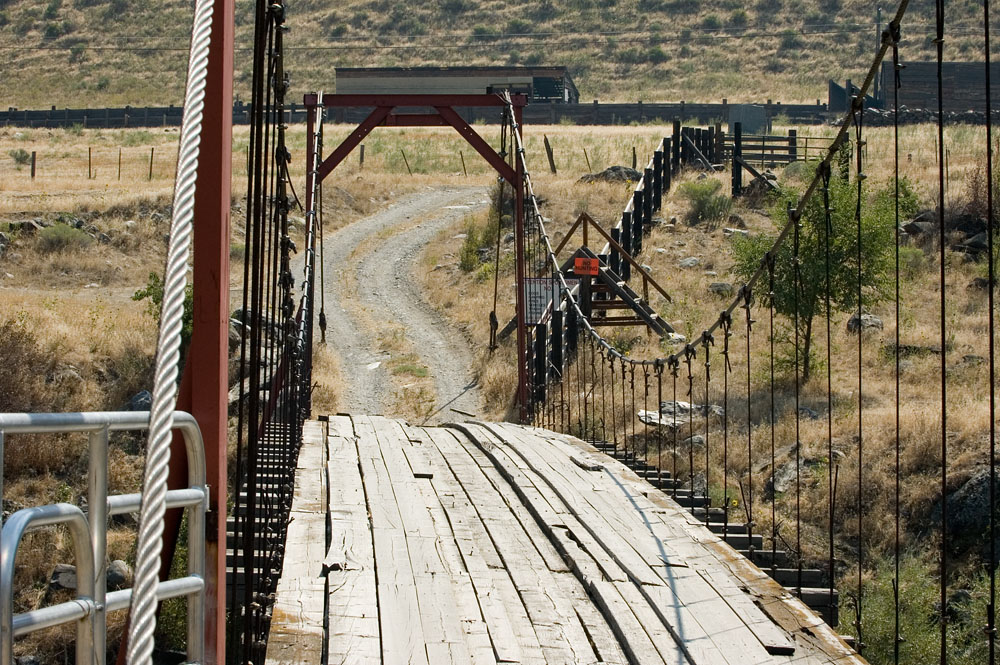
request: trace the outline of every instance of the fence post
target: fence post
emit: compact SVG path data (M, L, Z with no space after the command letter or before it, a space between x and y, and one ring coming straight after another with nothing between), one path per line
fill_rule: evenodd
M632 236L632 250L629 252L634 256L641 252L643 231L646 222L644 218L645 206L644 200L646 195L645 190L637 190L633 192L633 212L631 228Z
M713 148L714 152L714 161L716 164L720 164L724 162L724 147L725 141L721 123L716 123L714 135L715 137L715 144Z
M363 170L364 166L365 156L365 145L360 143L359 150L359 170Z
M734 124L733 133L732 168L732 197L739 197L742 193L742 174L743 168L739 161L742 159L742 123L738 122Z
M30 172L31 180L34 180L36 175L36 151L32 151L31 156L31 161Z
M664 153L663 176L663 190L665 193L670 191L672 183L672 169L671 165L672 155L672 139L668 137L664 139Z
M623 251L629 254L633 254L632 239L633 235L632 230L633 219L636 214L634 206L634 198L632 210L623 212L621 226L621 238L620 243Z
M616 248L612 246L610 252L609 264L611 269L616 275L620 275L620 270L621 258L620 254ZM610 234L613 240L620 245L622 238L622 229L612 228Z
M798 161L797 138L797 130L793 129L788 129L789 143L789 155L792 162Z
M555 306L552 313L550 331L551 344L550 345L550 359L551 371L554 376L552 378L558 381L562 381L563 369L563 311Z
M653 158L653 209L658 211L661 207L662 202L663 184L663 152L661 143L661 149L654 151Z
M117 180L120 181L121 179L122 155L122 150L123 149L119 148L118 161L118 165Z
M648 233L652 225L652 217L654 196L655 194L653 180L653 169L647 167L644 171L644 187L643 202L644 206L643 215L643 227L640 231L640 239L643 233Z
M149 163L148 180L152 181L153 173L153 166L155 151L155 147L151 147L151 150Z
M681 125L680 121L675 119L673 122L672 153L671 163L673 172L676 173L680 167Z
M557 175L557 170L556 165L554 159L554 153L547 135L543 135L544 145L550 169L550 170L553 175Z
M88 180L93 178L92 159L92 147L88 147Z
M576 351L577 347L577 340L579 323L576 309L570 306L567 310L565 320L566 333L565 356L564 362L569 362Z
M547 335L547 327L545 323L536 324L535 334L534 365L534 376L535 388L533 397L535 405L544 403L546 397L547 359L546 351Z

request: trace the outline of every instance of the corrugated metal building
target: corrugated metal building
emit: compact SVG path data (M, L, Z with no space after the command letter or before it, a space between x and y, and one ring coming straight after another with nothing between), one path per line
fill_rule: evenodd
M503 90L527 95L530 101L565 103L575 104L579 102L579 93L566 68L562 67L409 67L405 68L336 68L336 93L341 94L489 94Z

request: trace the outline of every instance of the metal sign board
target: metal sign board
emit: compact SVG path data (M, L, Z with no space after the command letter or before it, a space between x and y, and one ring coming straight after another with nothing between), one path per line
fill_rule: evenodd
M581 276L598 276L600 268L600 260L595 258L581 257L577 257L574 261L574 274Z
M530 325L538 323L542 320L553 301L559 302L561 285L559 279L549 278L525 278L524 290L526 321ZM580 280L566 279L566 284L571 290L578 286Z

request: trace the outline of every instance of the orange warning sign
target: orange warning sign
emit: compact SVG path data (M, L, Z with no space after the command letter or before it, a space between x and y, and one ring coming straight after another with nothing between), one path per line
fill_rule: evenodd
M579 276L599 276L600 259L592 258L579 257L575 258L574 267L574 273Z

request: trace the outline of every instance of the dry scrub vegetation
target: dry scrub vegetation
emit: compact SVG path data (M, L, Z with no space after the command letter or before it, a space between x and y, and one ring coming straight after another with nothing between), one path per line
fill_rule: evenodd
M989 463L988 295L974 283L986 276L985 262L947 251L948 339L941 350L937 245L933 238L913 238L901 250L901 338L900 415L902 543L906 589L916 592L934 572L940 495L940 371L943 352L948 381L949 494L957 490ZM861 366L864 445L861 541L865 549L866 609L874 635L891 626L891 568L884 565L894 546L895 406L895 311L891 297L869 310L884 321L884 329L864 334ZM672 303L654 296L652 306L690 340L700 334L731 301L708 291L712 282L740 283L733 271L732 239L722 230L735 220L687 225L689 203L677 193L698 176L687 171L664 204L663 218L680 220L674 228L658 226L644 243L643 261L673 297ZM757 308L751 346L751 397L748 415L745 321L737 310L732 342L735 361L730 380L729 510L733 518L745 521L746 468L753 466L754 520L770 549L771 517L768 482L772 478L768 310ZM492 354L485 348L489 333L487 315L493 303L493 263L461 270L462 241L452 238L457 231L483 228L484 220L470 220L441 234L441 243L426 252L429 292L440 309L469 329L480 348L480 379L490 415L510 417L515 384L512 339ZM835 312L832 323L833 446L837 480L835 516L842 630L849 633L854 616L849 604L858 556L858 338L845 329L850 313ZM795 521L796 491L778 491L776 500L778 549L790 548L801 534L803 558L808 566L825 567L828 512L828 473L825 321L817 320L814 378L802 387L801 404L818 415L800 420L801 457L809 463L802 469L802 532ZM540 173L539 152L529 152L555 244L582 209L607 227L615 224L627 199L626 187L579 184L580 165L555 177ZM981 207L985 189L981 169L985 139L982 128L960 126L947 129L948 174L947 205L954 214ZM982 570L983 532L953 538L952 589L971 591L962 611L970 619L954 623L957 662L975 662L982 655L971 646L984 600ZM778 315L774 332L777 352L774 437L778 469L794 468L795 440L793 350L790 322ZM901 135L902 174L915 185L922 209L932 208L936 186L933 126L906 127ZM892 184L892 130L867 131L866 172L874 189ZM662 357L678 350L636 328L605 332L610 343L634 358ZM679 445L675 459L670 442L640 425L628 444L644 447L668 469L677 468L680 479L688 478L687 446ZM711 391L706 397L701 353L695 363L694 397L688 398L684 365L676 399L722 404L720 335L716 334ZM904 651L916 661L934 649L930 605L905 611L909 639ZM752 235L774 236L784 221L763 202L737 201L732 209ZM712 421L709 434L711 463L708 489L716 505L723 504L723 458L721 421ZM501 327L513 315L513 271L501 260L499 314ZM809 172L801 163L778 173L782 184L801 187ZM625 408L632 413L655 404L655 380L652 399L639 396ZM680 259L693 257L701 261L696 268L679 268ZM752 465L745 450L748 424L753 438ZM663 383L664 399L674 399L668 374ZM802 134L829 135L830 129L811 128ZM963 234L950 234L949 247L964 240ZM728 172L714 176L728 188ZM703 433L704 423L696 422L693 434ZM696 460L695 473L702 476L703 462ZM578 236L561 260L581 242ZM440 289L440 283L455 283L454 289ZM617 440L626 439L619 421Z
M826 96L826 80L859 79L876 47L875 4L861 0L653 0L641 3L618 0L531 0L520 3L499 3L476 0L421 0L403 5L382 0L348 0L335 6L315 0L289 3L288 22L293 31L285 63L298 90L333 88L330 54L334 66L568 65L585 100L620 101L754 101L811 102ZM126 4L125 0L10 0L0 5L0 41L10 45L0 96L20 108L45 108L53 103L75 107L135 104L177 104L181 102L191 18L189 5L156 1ZM945 55L947 60L964 61L981 59L980 6L967 0L948 3L949 36ZM927 59L932 53L933 2L912 2L903 30L903 58L912 60ZM252 43L255 2L236 1L237 46L244 50ZM236 64L236 92L249 100L251 58L239 57ZM101 48L127 43L137 49ZM886 2L887 14L896 5Z

